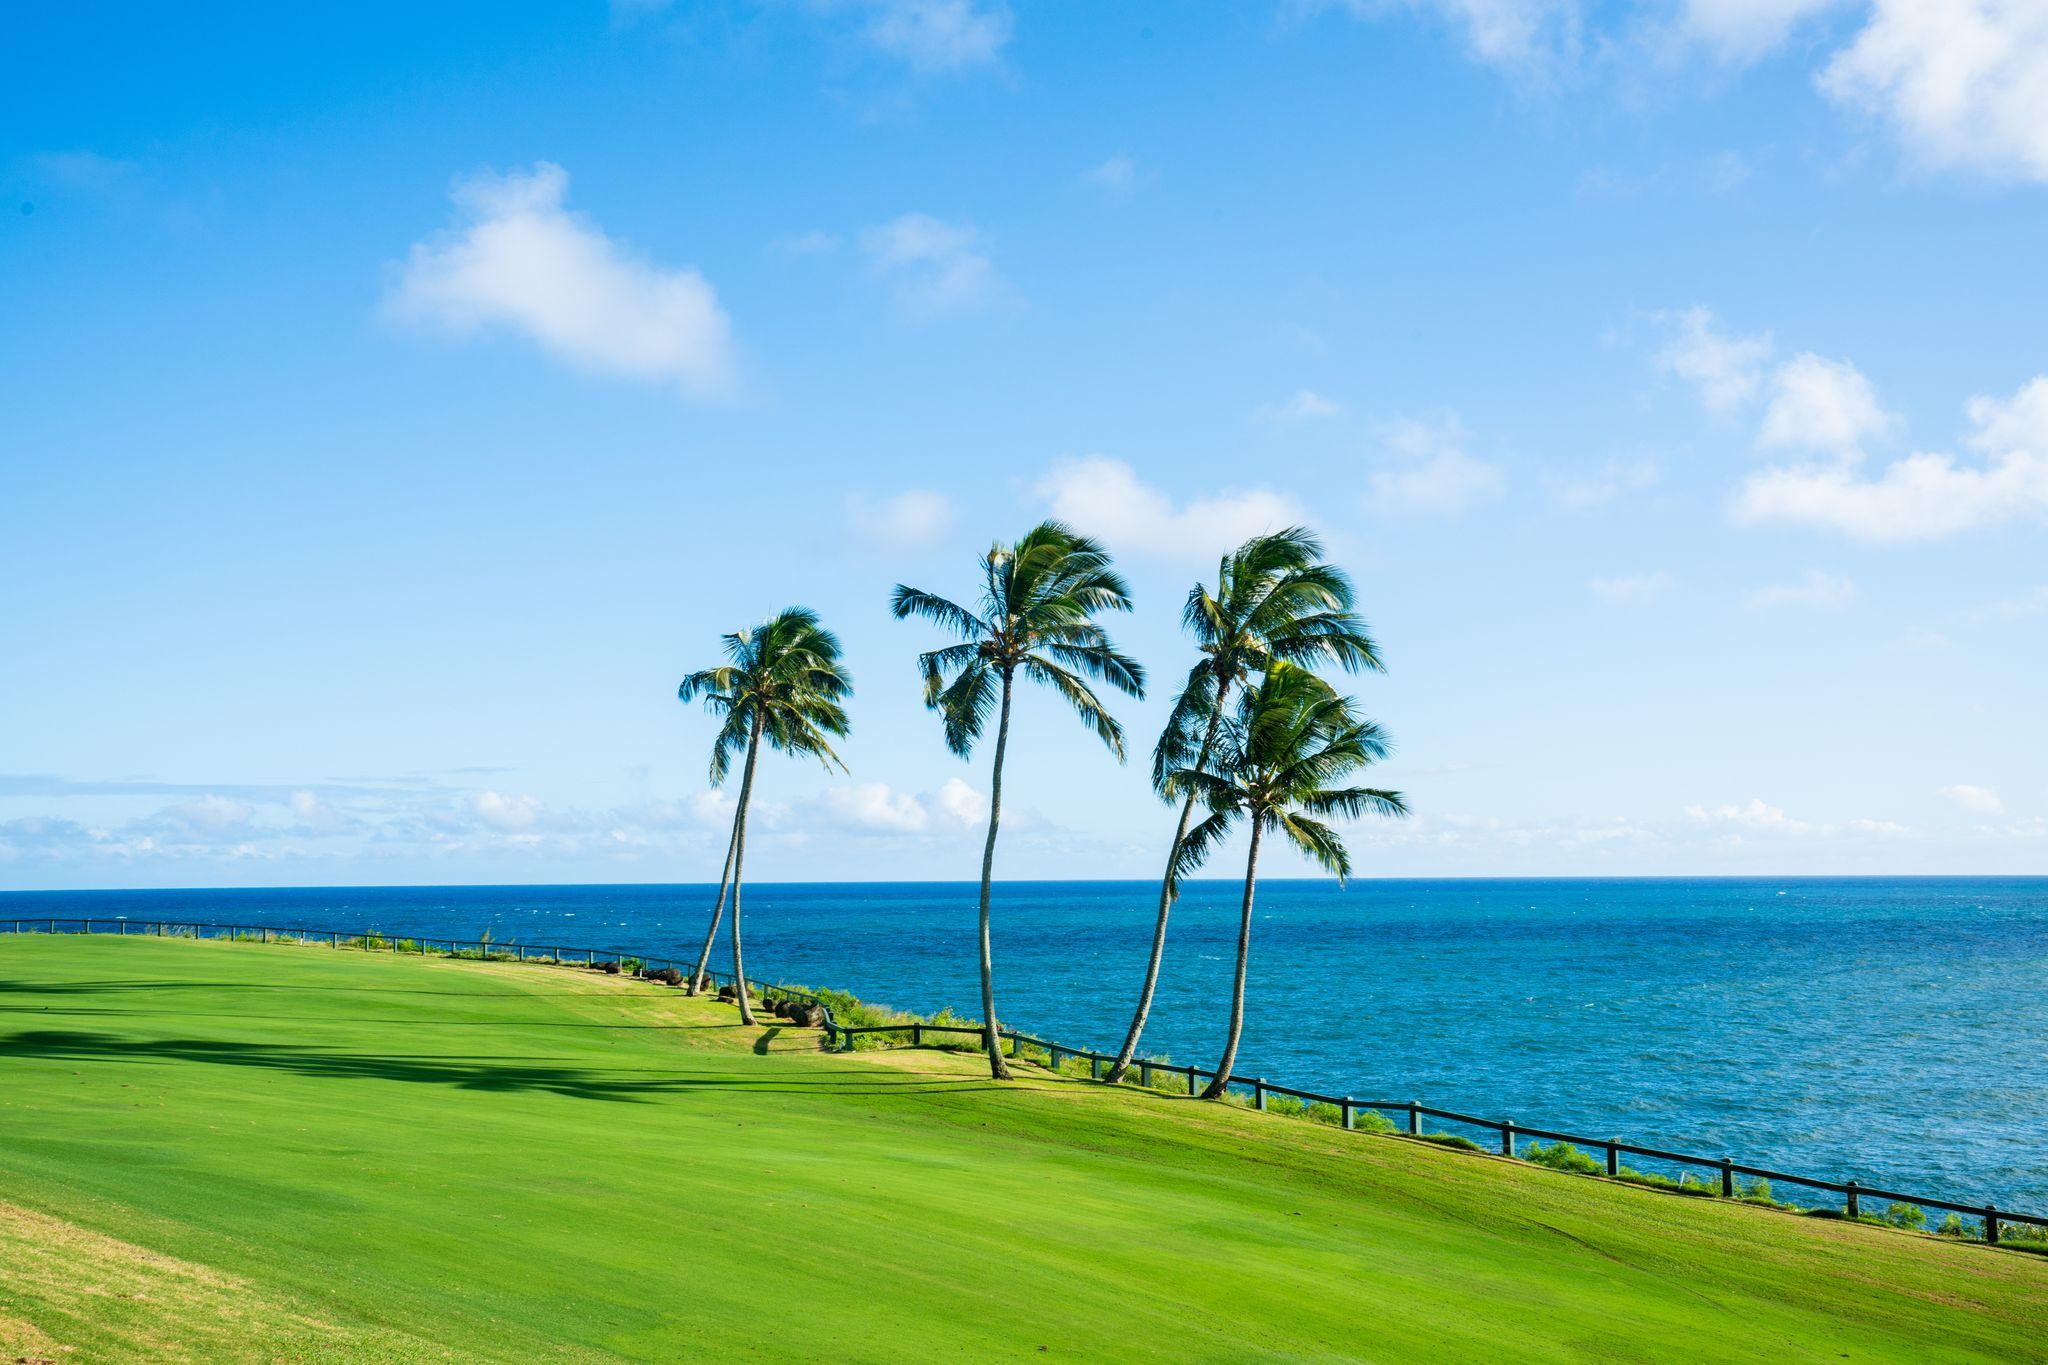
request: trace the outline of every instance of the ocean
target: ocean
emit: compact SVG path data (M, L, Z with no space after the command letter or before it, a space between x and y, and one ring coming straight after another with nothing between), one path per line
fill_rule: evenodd
M2048 878L1409 880L1263 882L1258 890L1241 1076L1368 1099L1404 1100L1835 1179L2048 1214L2048 1150L2037 1129L2048 1112ZM14 893L0 895L0 916L208 919L281 927L356 928L545 945L615 947L661 957L693 957L716 888L679 884ZM906 1010L978 1012L973 883L749 885L744 902L748 968L762 981L833 986ZM1073 1045L1114 1051L1129 1017L1148 942L1157 887L1143 882L1003 882L995 890L997 1005L1004 1022ZM1224 1039L1239 890L1234 882L1193 882L1176 909L1145 1052L1212 1066ZM713 965L730 966L723 935Z

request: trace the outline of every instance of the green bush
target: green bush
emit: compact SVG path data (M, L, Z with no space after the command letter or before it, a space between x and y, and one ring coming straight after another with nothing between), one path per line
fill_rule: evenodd
M1431 1132L1415 1135L1421 1140L1452 1149L1482 1154L1487 1150L1478 1143L1460 1135L1443 1132Z
M1885 1221L1895 1227L1916 1231L1924 1230L1928 1222L1925 1210L1915 1204L1900 1202L1893 1202L1888 1207L1884 1216Z
M1547 1144L1539 1141L1529 1143L1522 1153L1522 1160L1566 1172L1591 1175L1605 1173L1603 1164L1571 1143L1560 1141Z
M1935 1230L1935 1235L1947 1238L1966 1238L1974 1235L1973 1231L1966 1225L1959 1214L1949 1212Z

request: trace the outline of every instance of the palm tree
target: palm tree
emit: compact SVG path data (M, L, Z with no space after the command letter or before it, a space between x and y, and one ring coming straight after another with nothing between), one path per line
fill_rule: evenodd
M681 682L677 694L684 703L701 698L708 709L724 718L712 750L709 772L713 787L723 784L734 755L744 747L745 763L728 852L728 872L693 982L701 977L729 885L732 905L733 972L742 1022L754 1024L743 965L741 933L741 895L747 823L761 740L786 753L816 757L824 766L845 770L827 737L845 737L850 727L842 702L851 694L851 679L840 663L840 643L809 608L790 607L758 627L722 637L729 663L694 673Z
M1350 703L1305 669L1277 661L1268 668L1257 690L1243 692L1234 715L1219 734L1206 767L1176 769L1166 780L1170 791L1198 793L1211 813L1184 839L1173 875L1182 876L1199 865L1241 817L1251 823L1228 1036L1225 1049L1203 1098L1219 1098L1228 1086L1242 1030L1249 943L1258 860L1264 833L1278 829L1296 848L1343 881L1350 873L1349 856L1338 833L1319 817L1405 816L1409 810L1400 792L1332 785L1385 756L1389 744L1378 726L1357 716Z
M978 610L972 611L940 596L898 584L891 599L895 618L920 617L954 633L961 642L919 656L926 703L941 715L947 747L966 759L993 713L998 718L979 900L979 944L984 1042L994 1079L1010 1079L1001 1054L993 995L990 926L992 870L1001 812L1002 780L1015 682L1019 673L1056 691L1122 762L1125 755L1123 732L1082 676L1105 681L1129 695L1143 698L1143 667L1118 651L1092 618L1097 612L1131 609L1129 590L1099 543L1048 520L1011 545L995 544L985 556Z
M1302 665L1331 661L1347 671L1384 668L1364 623L1352 611L1352 586L1342 571L1324 562L1321 541L1305 528L1294 527L1252 538L1221 559L1214 591L1199 583L1190 591L1182 620L1202 655L1190 671L1153 756L1153 782L1163 795L1166 775L1181 767L1205 768L1233 689L1277 660ZM1196 795L1192 787L1185 793L1160 890L1150 953L1136 1008L1123 1044L1106 1078L1114 1084L1130 1066L1147 1023L1160 971L1169 915L1179 891L1175 869L1193 817Z

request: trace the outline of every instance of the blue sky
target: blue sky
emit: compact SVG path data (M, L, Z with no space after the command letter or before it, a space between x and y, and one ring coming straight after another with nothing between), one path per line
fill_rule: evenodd
M893 582L965 594L978 550L1055 512L1109 541L1139 598L1117 636L1163 680L1187 667L1177 603L1231 539L1294 519L1317 526L1350 572L1392 668L1356 688L1399 745L1380 776L1411 794L1415 819L1353 831L1364 875L2048 871L2041 678L2048 665L2048 16L2034 0L1690 0L1670 6L1515 0L1083 7L942 0L613 5L16 10L0 53L0 640L0 887L715 878L726 809L702 780L711 722L673 697L722 632L802 601L842 632L858 687L847 777L770 761L752 870L766 879L971 878L987 769L950 758L917 695L911 658L934 637L886 615ZM1036 697L1021 706L1001 875L1154 876L1171 817L1064 713ZM1159 695L1119 707L1142 751L1165 713Z

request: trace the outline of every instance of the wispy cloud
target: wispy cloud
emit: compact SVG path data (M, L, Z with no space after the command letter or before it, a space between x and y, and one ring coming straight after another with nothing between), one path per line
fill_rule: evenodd
M729 321L711 286L695 269L657 266L640 259L593 223L565 207L569 176L558 166L543 161L527 172L484 174L457 181L452 194L461 216L458 226L414 245L386 300L387 309L401 320L436 324L460 335L495 329L516 333L576 369L669 385L697 398L722 394L732 387L734 363Z
M911 316L929 319L971 311L991 303L1001 283L978 233L971 228L952 224L926 214L913 212L863 233L862 245L876 271L894 283L899 305Z
M1368 510L1380 515L1395 515L1405 512L1453 516L1480 502L1498 500L1505 491L1505 476L1499 465L1472 456L1465 450L1466 431L1455 414L1429 419L1401 419L1382 425L1379 436L1386 453L1378 468L1368 476Z
M1167 559L1207 562L1253 535L1306 523L1307 517L1291 498L1267 488L1232 489L1199 496L1178 504L1164 492L1144 482L1129 464L1099 455L1059 460L1039 482L1037 492L1055 516L1116 545Z
M846 509L849 520L857 532L872 543L889 548L912 548L929 544L942 537L952 524L953 512L950 500L942 493L925 489L909 489L892 495L874 496L859 491L847 494Z
M1673 586L1674 578L1668 571L1658 571L1628 576L1592 579L1588 586L1595 597L1608 605L1624 607L1649 605L1659 599Z
M1261 406L1254 415L1261 421L1277 424L1297 424L1332 418L1341 415L1344 410L1342 404L1310 389L1302 388L1281 400Z
M1744 599L1747 606L1757 609L1791 606L1830 608L1847 604L1855 595L1854 583L1847 578L1814 568L1794 583L1770 585L1749 592Z
M1940 788L1937 794L1968 811L1979 814L1992 815L2002 814L2006 808L2000 794L1991 788L1969 784L1955 784Z

